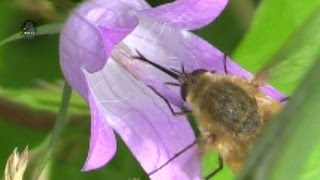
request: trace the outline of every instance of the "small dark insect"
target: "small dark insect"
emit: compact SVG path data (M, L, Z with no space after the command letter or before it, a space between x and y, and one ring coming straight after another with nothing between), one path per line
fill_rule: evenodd
M215 148L219 153L219 167L205 177L205 179L209 179L222 169L224 161L235 173L239 171L252 148L254 142L264 128L268 123L281 109L283 105L281 102L275 100L260 92L259 87L264 84L266 76L266 71L261 71L251 80L246 79L233 75L228 75L228 71L226 65L226 55L224 61L225 74L218 74L214 71L210 71L203 69L198 69L191 72L186 72L182 66L181 72L173 69L169 70L149 60L137 51L138 56L134 57L153 66L174 78L179 82L175 83L167 83L165 84L181 87L181 97L192 106L192 111L174 112L169 102L150 86L150 88L166 102L171 112L176 115L186 114L190 113L194 116L200 131L200 136L197 141L191 144L178 153L166 163L149 174L155 173L175 158L195 144L199 145L201 153L205 153Z

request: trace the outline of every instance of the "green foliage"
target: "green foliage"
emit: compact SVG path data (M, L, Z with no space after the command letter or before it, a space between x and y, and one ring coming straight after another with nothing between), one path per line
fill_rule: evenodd
M313 154L310 158L319 157L319 149L316 153L315 148L319 148L320 138L318 132L320 128L320 125L318 121L320 101L320 86L317 82L319 81L320 73L317 66L320 66L320 58L319 58L307 75L293 96L293 97L280 115L274 119L266 131L264 135L257 144L257 146L253 154L249 159L245 168L239 179L248 179L249 177L255 179L273 179L277 180L286 179L300 179L297 177L306 177L314 179L319 179L319 173L316 173L318 169L311 171L311 172L315 171L315 173L310 174L310 169L306 169L309 156L312 152ZM320 162L308 161L314 165L313 167L319 167Z
M234 54L238 62L245 64L249 69L256 70L261 67L271 59L288 40L297 29L306 22L308 18L312 16L319 6L320 2L319 0L300 1L280 0L267 0L262 2L257 11L251 27L243 41L240 44Z
M291 94L298 85L298 90L294 93L287 106L281 114L272 122L271 126L259 142L255 152L248 161L245 169L238 179L320 179L320 174L318 168L320 164L314 160L320 156L319 145L320 140L317 137L317 132L319 128L317 120L320 99L318 82L320 75L317 68L320 64L320 0L311 1L267 0L260 5L251 28L244 39L235 52L235 56L237 60L249 69L256 71L266 65L267 68L271 68L270 75L270 79L271 83L288 94ZM313 68L301 83L301 80L306 74L313 64ZM318 60L316 64L314 60Z
M277 67L271 70L270 81L278 88L286 93L290 94L296 88L297 84L314 60L319 55L320 45L320 25L319 27L320 4L319 0L302 1L280 0L267 0L262 2L256 13L255 18L250 29L243 40L237 48L234 55L235 59L241 64L249 70L256 71L260 69L268 63L268 65L274 65L278 63Z

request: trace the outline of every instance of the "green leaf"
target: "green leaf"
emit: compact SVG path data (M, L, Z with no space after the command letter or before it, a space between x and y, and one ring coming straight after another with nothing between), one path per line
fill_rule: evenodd
M61 29L62 29L63 25L62 23L51 23L53 24L48 24L41 26L37 28L37 36L41 35L45 35L56 34L60 33ZM21 34L21 32L19 32L15 34L10 36L5 39L1 41L0 42L0 46L1 46L9 42L16 41L14 40L24 39L24 38Z
M320 150L320 144L317 144L315 148L313 148L313 151L308 160L308 161L305 166L303 171L304 173L300 176L302 180L309 180L320 179L320 170L319 165L320 153L319 148Z
M320 55L320 6L318 8L306 21L302 26L298 28L287 42L283 46L273 58L269 64L279 63L270 73L270 79L273 84L280 87L283 86L286 93L291 93L295 88L301 79L305 74L307 69L313 64L316 57Z
M250 64L250 68L255 69L267 62L282 46L299 27L319 8L320 2L319 0L298 1L282 0L267 0L263 1L256 13L255 18L251 26L251 28L242 42L233 55L238 58L237 59L240 63Z
M298 89L294 94L293 97L280 115L274 119L266 130L262 138L258 142L255 151L249 158L244 169L238 179L273 179L277 180L288 179L298 179L298 177L305 177L312 176L313 179L318 179L320 178L318 170L317 170L320 164L318 159L314 160L310 159L309 162L313 162L312 167L311 176L309 171L303 171L309 157L314 158L319 156L319 148L317 153L315 148L319 147L320 141L319 131L320 127L319 119L320 113L319 109L320 105L320 86L319 82L320 78L320 72L318 68L320 65L320 56L313 67L308 73L306 77L302 82Z
M297 85L303 82L298 90L293 96L281 115L273 121L263 137L258 142L256 149L250 157L245 167L244 171L240 174L239 179L320 179L320 173L319 168L320 148L319 143L320 141L316 133L320 127L317 121L319 114L316 110L320 108L319 100L319 88L318 83L320 75L315 68L309 73L307 78L303 81L302 80L311 66L319 66L319 59L316 65L315 62L320 55L320 0L299 1L280 0L268 0L263 1L256 13L255 18L250 30L240 45L235 52L235 59L247 68L253 71L257 71L264 66L268 68L278 64L271 69L269 79L272 84L287 94L291 94L296 89Z
M290 94L293 91L308 68L313 62L315 57L319 55L320 51L320 20L319 16L320 0L299 1L281 0L268 0L263 1L256 13L255 18L250 30L240 45L235 52L234 57L238 62L250 70L255 71L262 68L267 62L271 61L271 64L278 63L280 64L270 72L270 81L271 83L286 93Z

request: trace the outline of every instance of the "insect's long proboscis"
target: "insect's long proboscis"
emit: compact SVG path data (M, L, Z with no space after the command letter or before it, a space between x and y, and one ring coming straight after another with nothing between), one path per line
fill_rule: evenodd
M143 61L149 64L158 69L167 74L173 78L175 79L179 79L179 78L181 75L176 72L172 71L169 70L160 65L149 60L143 55L138 51L136 51L138 55L139 56L133 56L133 58Z

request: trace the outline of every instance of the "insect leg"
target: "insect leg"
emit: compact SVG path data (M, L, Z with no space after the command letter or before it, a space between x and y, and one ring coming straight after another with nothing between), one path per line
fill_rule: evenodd
M211 173L204 177L205 180L209 180L210 179L217 173L221 170L223 169L223 160L220 154L219 157L218 161L219 163L217 168Z
M224 57L223 61L225 74L228 74L227 63L227 55L228 54L224 53Z
M149 176L157 172L167 165L172 161L177 158L182 154L192 147L193 146L197 144L197 141L196 140L190 144L178 152L173 156L165 163L160 166L151 172L147 174L149 175Z
M163 84L174 86L181 86L181 84L180 83L170 82L166 82Z
M284 98L279 101L281 102L285 102L289 100L290 98L290 96L286 96L288 97L284 97Z
M176 116L181 115L190 115L191 113L192 112L188 110L184 110L180 112L175 112L172 107L168 100L164 97L152 87L151 86L147 86L152 90L153 90L153 92L157 94L160 98L164 100L165 104L166 103L170 110L172 114Z
M181 63L181 69L182 73L180 74L186 74L185 69L183 63Z

